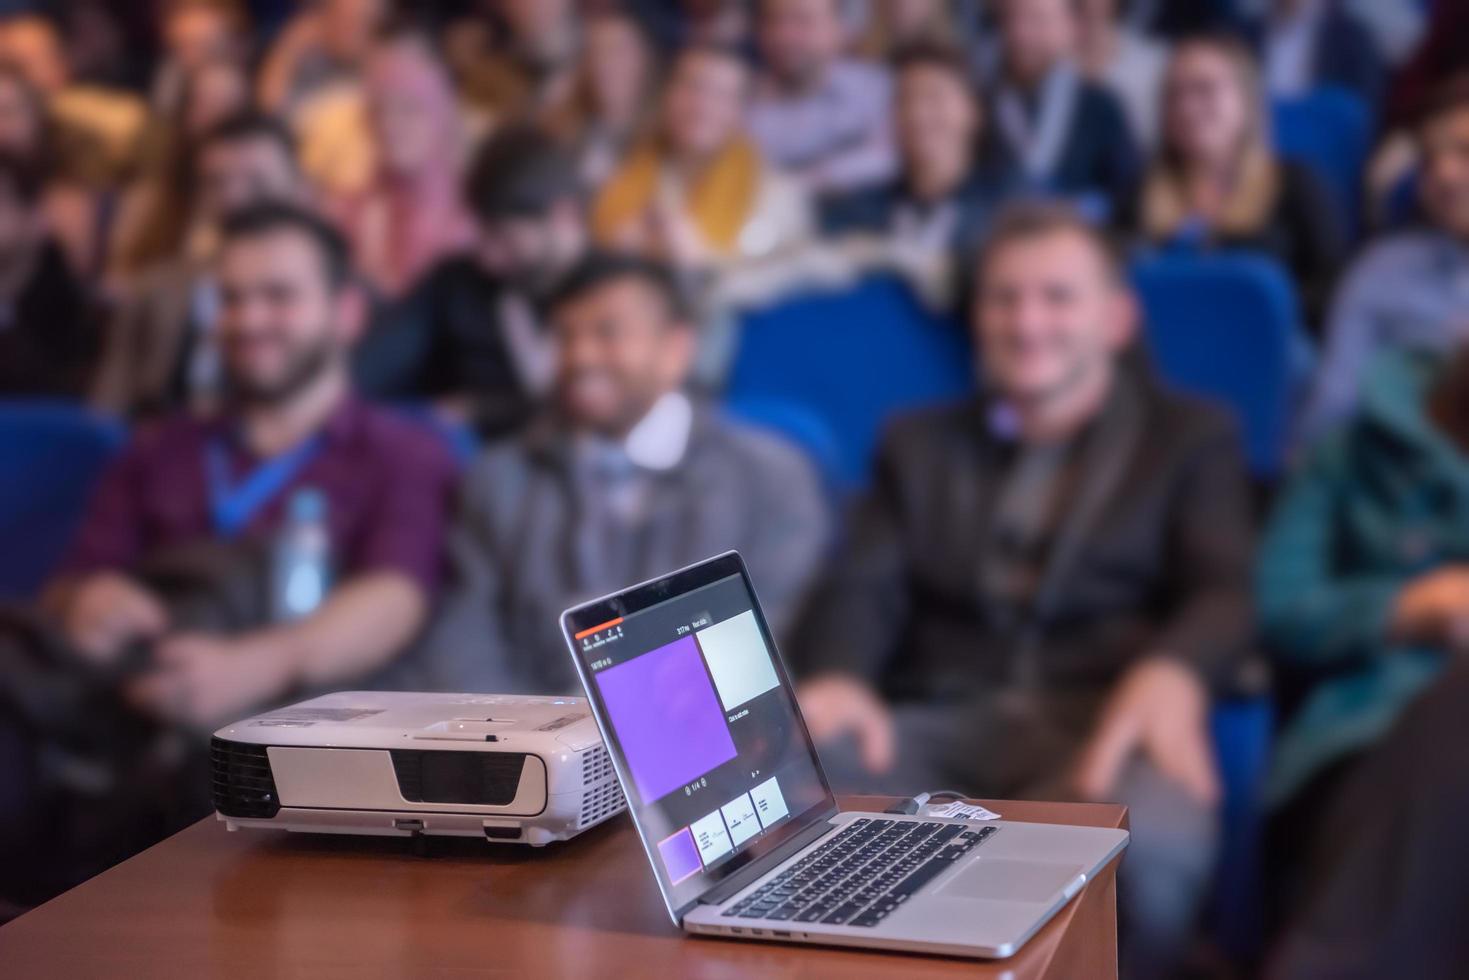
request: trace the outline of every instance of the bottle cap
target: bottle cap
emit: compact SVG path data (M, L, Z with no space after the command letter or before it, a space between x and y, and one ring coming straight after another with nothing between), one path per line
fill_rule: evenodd
M319 489L312 487L303 487L293 494L289 503L289 518L292 522L311 523L318 523L325 520L327 508L326 496Z

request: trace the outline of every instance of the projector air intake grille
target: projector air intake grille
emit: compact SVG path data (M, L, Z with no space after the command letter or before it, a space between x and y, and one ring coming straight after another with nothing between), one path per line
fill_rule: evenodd
M578 821L578 829L583 829L601 821L625 808L625 802L609 755L603 745L599 744L583 752L583 799Z
M228 741L215 737L211 741L212 792L215 808L226 817L272 819L279 811L280 805L267 754L267 746Z

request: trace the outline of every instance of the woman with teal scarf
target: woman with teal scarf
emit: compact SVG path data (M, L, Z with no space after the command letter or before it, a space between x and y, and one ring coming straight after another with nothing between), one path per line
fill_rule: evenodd
M1314 447L1278 503L1261 549L1257 580L1260 617L1267 645L1278 659L1283 677L1304 690L1281 735L1266 795L1274 807L1320 792L1323 774L1344 772L1385 736L1407 705L1436 679L1451 654L1469 650L1469 351L1450 357L1408 352L1387 355L1369 371L1358 416Z

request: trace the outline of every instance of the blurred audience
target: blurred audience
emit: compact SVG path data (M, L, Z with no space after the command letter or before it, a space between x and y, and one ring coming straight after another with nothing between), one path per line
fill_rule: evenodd
M281 205L261 205L226 220L214 273L219 285L218 339L229 398L221 412L205 418L177 414L139 432L102 480L58 579L48 589L46 604L77 651L96 664L124 665L121 695L139 711L168 724L207 731L255 708L315 689L361 679L386 665L423 625L440 572L443 523L454 469L437 437L353 396L347 354L362 322L362 298L350 285L345 247L336 233L310 214ZM305 508L326 530L333 582L311 591L271 576L270 541ZM170 608L165 590L182 579L234 595L232 616L219 609L201 618L199 606Z
M156 264L190 249L190 205L193 195L191 164L202 136L225 119L249 111L251 105L250 82L242 65L227 60L203 63L180 81L180 91L168 116L156 113L144 134L137 176L121 197L111 233L109 260L110 281L124 292L135 277Z
M1106 89L1084 77L1077 64L1079 19L1074 0L999 0L1002 55L992 90L994 124L988 130L991 153L1038 188L1073 198L1094 220L1107 221L1126 215L1136 189L1141 167L1138 148L1119 101Z
M1124 110L1132 133L1143 147L1150 150L1155 147L1160 126L1159 95L1168 58L1167 45L1130 26L1122 15L1123 0L1077 0L1078 61L1086 77L1112 93Z
M1137 311L1114 253L1072 209L1034 203L1001 216L980 260L972 322L985 374L982 398L914 415L893 425L879 448L872 491L851 519L848 545L815 598L797 643L801 705L838 788L909 793L913 787L950 787L985 798L1113 798L1128 803L1133 836L1121 890L1132 976L1165 975L1185 950L1212 866L1219 788L1207 734L1208 690L1223 680L1250 640L1251 503L1237 438L1219 412L1164 390L1134 361L1119 358L1135 334Z
M259 98L264 109L292 114L317 91L344 79L356 83L372 50L375 34L384 24L390 6L384 0L318 0L301 8L275 38L260 67Z
M671 53L691 45L735 46L748 48L752 25L752 0L629 0L620 4L615 0L590 0L593 6L603 3L615 7L620 6L636 14L661 52Z
M776 438L736 424L682 390L695 354L696 336L670 270L645 259L594 254L570 273L548 303L559 350L554 404L522 438L488 449L464 482L452 548L456 576L450 597L406 683L444 689L539 693L576 691L578 683L558 628L559 612L579 598L597 595L726 550L739 549L759 584L762 603L776 632L788 629L807 584L824 554L829 531L826 504L815 472L798 450Z
M1419 193L1427 225L1386 236L1373 243L1349 266L1335 292L1326 325L1326 346L1313 400L1302 427L1306 438L1322 433L1351 415L1366 369L1378 352L1396 348L1425 347L1441 351L1462 339L1469 324L1469 76L1460 76L1441 87L1426 107L1416 132L1422 160Z
M80 275L96 273L99 247L99 196L94 188L66 166L63 136L52 118L42 97L19 69L9 62L0 59L0 151L25 163L41 183L40 202L46 228L57 242L72 269Z
M1392 126L1412 125L1435 91L1450 78L1469 71L1469 48L1458 42L1469 29L1469 5L1460 0L1432 3L1426 12L1428 22L1421 35L1421 42L1397 72L1390 88L1385 121ZM1390 6L1386 3L1372 3L1366 8Z
M496 122L534 114L564 99L573 85L581 39L575 0L478 0L474 15L451 27L447 43L449 59L467 103Z
M580 183L573 160L554 139L533 129L517 126L503 129L482 145L468 171L465 195L476 222L474 242L466 253L446 259L433 268L414 291L382 312L358 351L355 374L364 392L377 399L427 401L442 415L470 424L483 436L500 435L520 427L552 383L556 357L538 306L582 255L588 240Z
M960 5L951 0L888 0L888 2L872 4L866 30L856 41L855 48L863 57L876 62L890 61L910 46L957 45L959 41L974 40L966 34L975 25L969 22L972 18L961 18Z
M136 278L108 325L103 357L91 400L100 410L137 417L177 411L210 409L220 400L222 380L218 346L211 337L220 302L215 270L221 223L233 212L266 202L301 203L307 194L290 134L271 118L247 112L221 121L196 142L189 168L190 201L181 244Z
M1304 166L1280 159L1272 147L1265 99L1253 59L1241 42L1221 36L1186 39L1175 48L1162 89L1164 127L1160 147L1140 193L1139 229L1147 241L1163 247L1220 248L1249 251L1278 258L1298 287L1309 324L1317 324L1347 246L1340 213L1316 175Z
M590 17L584 22L582 52L568 96L546 110L546 128L568 143L578 162L578 173L588 188L598 187L608 178L643 127L657 97L658 67L649 41L638 21L629 15L613 12Z
M170 117L178 107L190 79L209 65L243 63L250 52L251 26L246 5L237 0L167 0L162 6L158 33L162 48L152 74L150 89L150 101L155 111Z
M31 162L0 151L0 397L37 396L77 398L83 395L95 364L100 338L87 286L76 277L46 227L41 199L42 181Z
M40 95L59 133L59 161L69 173L97 186L116 179L128 170L147 113L142 100L129 93L75 78L58 22L40 14L19 14L0 20L0 59L15 65Z
M362 91L362 76L389 13L390 0L318 0L301 8L278 33L260 65L257 77L257 96L260 109L286 117L298 139L303 170L311 180L329 194L343 195L363 191L376 171L370 125Z
M406 292L440 259L469 245L473 235L472 219L462 199L462 176L467 151L453 83L425 38L416 33L402 33L382 39L364 64L363 87L374 146L375 174L367 187L331 202L329 208L352 245L354 268L382 295L393 298Z
M813 192L848 188L891 177L896 165L890 120L891 82L884 69L843 55L849 37L838 0L758 0L756 33L763 69L757 80L750 122L755 140L773 163L798 175Z
M1380 101L1385 79L1385 65L1378 43L1343 0L1268 0L1265 13L1253 30L1263 64L1263 73L1269 94L1276 99L1297 99L1327 85L1352 92L1373 107Z
M887 182L827 196L820 205L820 231L842 243L863 268L886 268L904 273L922 293L942 305L953 298L960 268L972 258L1001 200L1016 189L1004 176L990 171L977 158L986 121L984 108L968 81L968 63L957 50L934 44L920 44L900 51L894 60L896 87L894 123L901 166L900 174Z
M603 185L592 208L592 231L601 244L663 261L684 272L710 271L733 260L766 257L806 238L810 231L810 206L802 187L766 164L759 147L746 132L745 119L751 81L749 69L738 53L715 47L690 47L673 61L657 122L650 135L631 150L622 165Z

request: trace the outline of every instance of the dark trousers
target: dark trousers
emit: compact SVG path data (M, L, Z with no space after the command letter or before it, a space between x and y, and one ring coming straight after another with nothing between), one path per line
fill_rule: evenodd
M1330 980L1391 976L1429 980L1469 977L1469 737L1469 664L1461 660L1410 706L1382 744L1371 750L1351 773L1318 828L1301 843L1323 857L1312 860L1302 902L1271 960L1268 976L1285 980Z

